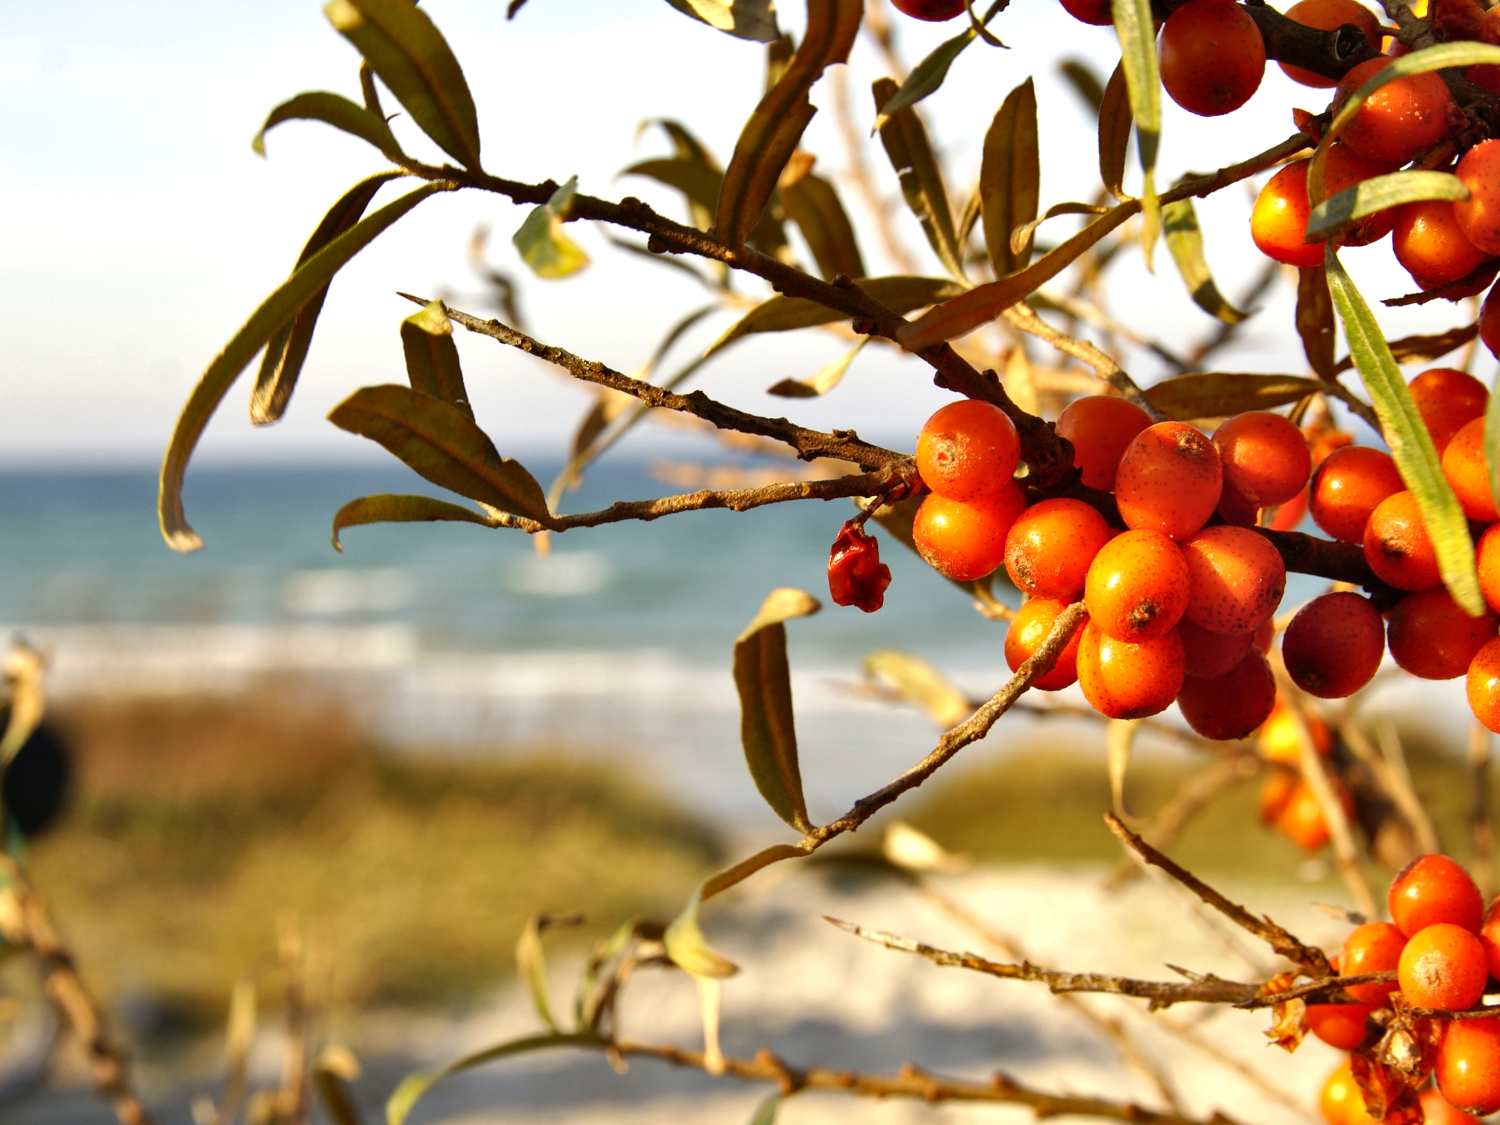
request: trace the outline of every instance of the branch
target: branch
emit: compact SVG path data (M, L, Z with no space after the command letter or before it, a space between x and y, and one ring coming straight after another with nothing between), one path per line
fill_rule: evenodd
M1146 864L1157 867L1237 925L1264 941L1279 954L1320 978L1332 976L1332 969L1323 951L1304 943L1267 916L1256 917L1243 907L1233 902L1132 832L1112 813L1105 813L1105 821L1111 832Z

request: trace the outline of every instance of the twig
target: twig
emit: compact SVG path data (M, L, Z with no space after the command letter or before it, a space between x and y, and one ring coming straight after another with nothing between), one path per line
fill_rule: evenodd
M1407 822L1420 855L1441 851L1439 838L1430 817L1414 790L1399 740L1393 729L1383 722L1376 727L1381 746L1378 751L1356 722L1347 720L1339 725L1339 737L1354 757L1370 770L1370 775Z
M1496 890L1495 851L1495 834L1490 812L1490 773L1491 743L1490 732L1476 720L1471 727L1468 743L1468 754L1471 776L1470 828L1474 852L1473 865L1481 889L1487 898Z
M1073 337L1045 321L1037 312L1028 305L1021 303L1004 310L1005 320L1019 330L1042 340L1064 354L1079 360L1094 370L1097 376L1144 410L1155 420L1160 421L1164 416L1149 400L1136 382L1116 361L1092 343Z
M1322 950L1306 944L1267 916L1256 917L1243 907L1233 902L1132 832L1112 813L1106 813L1104 819L1111 832L1145 863L1159 868L1237 925L1263 941L1279 954L1319 978L1331 976L1332 969Z

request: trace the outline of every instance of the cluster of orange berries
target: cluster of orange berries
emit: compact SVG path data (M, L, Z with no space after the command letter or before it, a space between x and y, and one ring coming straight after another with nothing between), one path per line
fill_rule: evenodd
M1259 816L1262 824L1274 829L1309 853L1316 853L1329 844L1331 833L1321 801L1299 769L1303 736L1299 723L1318 754L1328 758L1334 751L1334 737L1328 725L1315 713L1308 711L1299 716L1279 697L1271 714L1256 734L1260 756L1270 767L1259 796ZM1348 816L1353 816L1354 806L1351 794L1338 775L1331 771L1326 775L1333 794Z
M1381 1036L1381 1021L1370 1018L1382 1010L1418 1011L1436 1020L1433 1051L1417 1066L1415 1079L1424 1082L1430 1073L1437 1085L1421 1096L1425 1122L1472 1121L1458 1112L1483 1115L1500 1110L1500 1017L1442 1019L1432 1013L1466 1012L1476 1008L1494 978L1500 978L1500 899L1486 911L1479 889L1461 865L1445 855L1425 855L1410 863L1391 883L1387 901L1391 922L1366 922L1352 929L1333 965L1345 977L1394 971L1396 980L1346 986L1355 1003L1308 1004L1305 1014L1310 1032L1340 1050L1355 1051L1373 1045ZM1366 1110L1365 1100L1347 1061L1330 1075L1322 1091L1321 1110L1327 1125L1361 1125L1378 1120Z

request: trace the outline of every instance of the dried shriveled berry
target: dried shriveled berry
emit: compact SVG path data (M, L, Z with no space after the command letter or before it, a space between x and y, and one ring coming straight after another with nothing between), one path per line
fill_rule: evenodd
M1368 683L1378 669L1384 650L1384 630L1380 615L1368 598L1349 592L1339 591L1319 596L1299 610L1285 631L1282 652L1288 674L1301 689L1321 698L1342 698L1352 694Z
M855 520L849 520L843 525L830 550L827 572L831 599L838 605L854 605L866 612L874 612L882 607L885 592L891 581L890 568L880 562L878 541L863 530Z

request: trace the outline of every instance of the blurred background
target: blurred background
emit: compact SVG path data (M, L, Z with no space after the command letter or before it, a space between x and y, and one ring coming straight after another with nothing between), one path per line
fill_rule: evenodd
M0 527L7 529L0 625L48 654L51 710L44 733L20 759L7 801L46 829L28 845L35 879L173 1121L218 1083L230 994L249 981L273 1040L289 978L311 983L320 1025L371 1060L358 1089L376 1107L394 1079L530 1018L512 987L512 944L533 912L583 910L588 922L559 939L563 981L589 942L633 917L670 918L713 865L783 836L745 774L730 661L732 641L772 586L823 590L827 545L850 510L838 502L686 516L555 536L549 558L519 533L444 525L354 529L337 555L327 540L332 511L359 494L410 491L416 479L322 419L355 386L400 378L400 288L488 316L496 299L485 272L512 276L528 330L630 372L701 295L691 284L571 227L594 263L568 283L528 279L508 241L523 212L488 198L443 197L376 244L336 280L287 421L256 433L233 404L212 423L187 481L187 506L208 547L192 557L169 553L154 525L155 467L178 409L207 360L289 266L328 202L376 164L357 142L305 122L277 129L262 162L248 144L271 105L305 88L355 93L355 56L308 1L251 5L96 4L18 8L0 31L0 130L6 138L0 286ZM468 70L492 171L522 179L579 176L582 190L681 209L657 184L615 173L664 144L637 122L674 115L725 159L761 85L762 52L683 18L658 0L531 1L512 23L490 3L439 0L427 5ZM958 1070L1002 1063L1083 1086L1136 1080L1022 986L995 986L996 1010L975 1014L967 982L860 950L816 920L830 902L892 928L952 926L883 884L862 885L837 872L779 877L713 917L714 934L766 988L730 986L726 1035L750 1052L771 1038L875 1069L912 1057ZM1168 950L1224 956L1179 900L1152 886L1121 899L1100 889L1119 854L1097 817L1107 800L1101 727L1082 718L1015 714L901 812L946 847L980 862L954 890L1072 968L1158 969ZM859 667L873 649L908 650L981 699L1003 681L1002 629L894 543L886 546L895 581L878 616L833 607L788 629L803 769L813 820L829 819L924 753L937 734L927 717L872 694ZM1085 106L1052 64L1077 57L1106 77L1118 54L1111 34L1034 3L994 24L1011 50L974 46L923 111L950 167L974 174L984 127L1007 90L1035 71L1043 123L1043 205L1095 190L1094 137ZM809 333L761 337L706 367L699 383L734 404L902 447L942 398L912 361L867 348L839 393L794 403L764 394L779 379L810 377L843 346ZM656 1074L617 1079L593 1058L459 1088L445 1120L602 1120L744 1120L755 1096ZM1329 867L1257 827L1249 777L1185 832L1174 855L1278 905L1297 887L1288 920L1332 935L1338 921L1306 904L1341 898ZM474 337L458 339L477 415L502 449L551 482L589 397L533 361ZM51 1033L27 972L10 964L0 996L0 1118L35 1123L109 1121L66 1065L38 1090L36 1050ZM725 454L699 431L646 425L589 470L568 511L673 491L718 469L777 472L779 465ZM1409 684L1378 688L1368 713L1400 721L1420 789L1453 834L1463 814L1461 687ZM1291 132L1290 107L1322 103L1273 69L1233 130L1168 109L1163 162L1169 176L1239 160ZM1183 342L1213 331L1164 261L1156 277L1122 254L1113 313L1144 332ZM1231 299L1261 270L1247 231L1248 192L1232 188L1199 205L1210 261ZM1301 372L1288 286L1276 288L1218 366L1225 370ZM1196 764L1164 737L1146 740L1128 794L1147 813L1174 794ZM1410 289L1384 246L1351 252L1354 271L1373 298ZM694 997L663 988L637 1026L695 1035ZM826 111L806 137L822 171L839 179L847 154ZM847 76L864 129L879 58L861 44ZM1392 311L1389 335L1449 327L1453 313L1430 306ZM954 30L901 22L898 46L914 62ZM948 1121L956 1110L861 1106L870 1121ZM680 358L704 347L730 322L719 314L687 336ZM1164 373L1149 351L1126 351L1140 382ZM874 273L890 272L873 237L863 247Z

